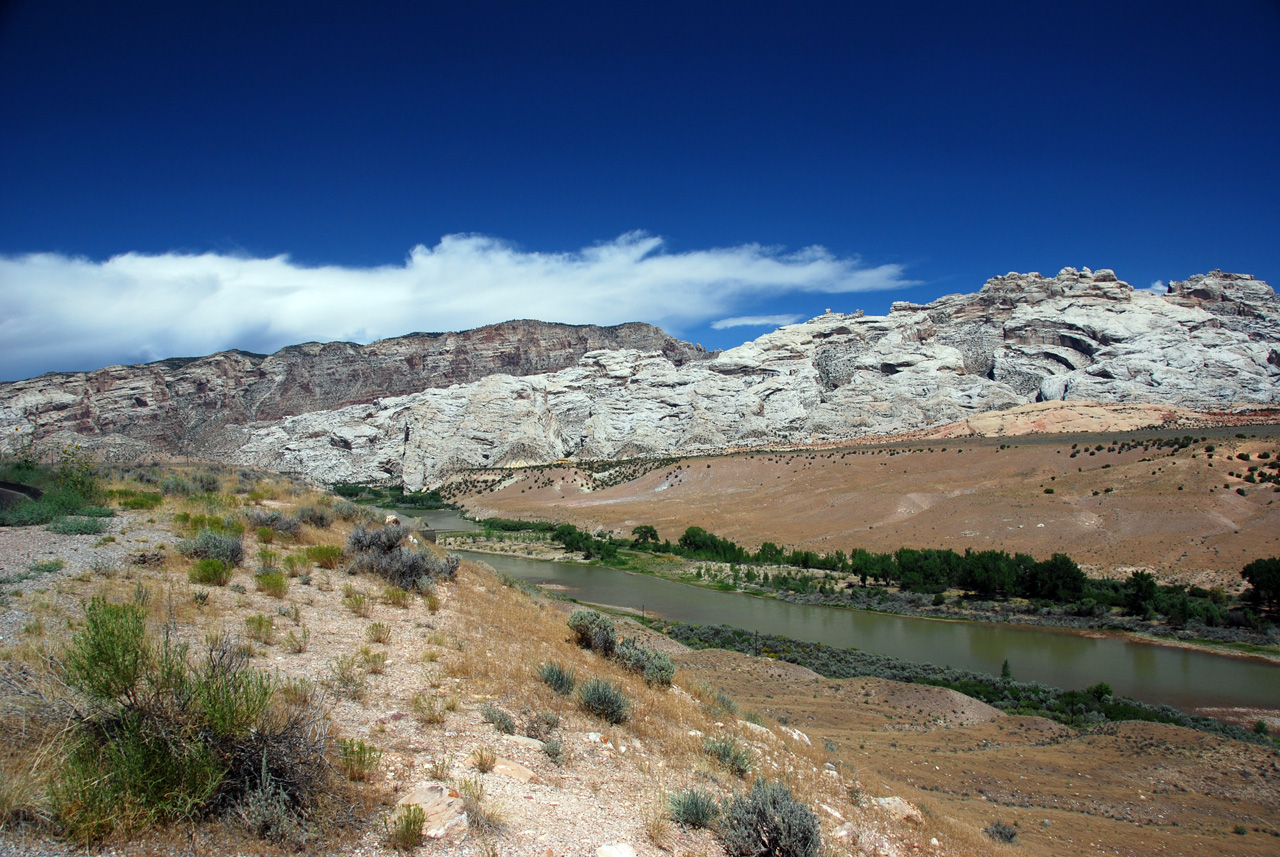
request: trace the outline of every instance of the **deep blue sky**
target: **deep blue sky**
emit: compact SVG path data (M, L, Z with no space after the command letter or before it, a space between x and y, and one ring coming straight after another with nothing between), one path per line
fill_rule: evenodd
M204 254L261 259L287 254L296 266L403 266L411 249L459 232L489 236L527 252L570 255L638 229L663 239L670 255L755 244L790 252L818 244L839 260L900 267L896 276L922 285L850 296L757 288L694 318L651 317L712 348L736 344L766 328L708 329L707 323L725 315L814 315L826 306L884 312L890 301L976 290L986 278L1012 270L1053 273L1065 265L1109 267L1137 287L1222 267L1280 283L1280 5L1272 0L1201 2L485 3L78 2L19 0L0 6L0 256L53 253L97 263L121 254ZM53 300L68 273L54 264L44 280L4 268L11 342L36 291ZM0 367L0 379L52 369L93 368L36 354ZM273 338L242 318L227 345L270 347ZM443 328L427 313L393 332L369 323L372 335ZM64 360L83 362L114 353L105 346ZM156 348L182 348L180 339L157 340Z

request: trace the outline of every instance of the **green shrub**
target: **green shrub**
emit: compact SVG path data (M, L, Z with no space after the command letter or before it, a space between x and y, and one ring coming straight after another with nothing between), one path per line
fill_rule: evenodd
M287 580L280 571L259 571L254 577L256 589L273 598L283 598L288 588Z
M325 715L314 699L276 699L277 681L247 667L247 654L224 637L211 642L203 657L193 663L185 646L152 639L145 626L145 611L140 596L134 603L114 604L95 597L86 608L84 624L63 653L64 674L68 685L86 698L74 708L67 750L48 792L55 821L72 837L87 844L111 835L228 810L263 809L267 798L279 805L272 814L286 827L291 814L298 828L327 786ZM282 817L279 806L289 807Z
M539 668L539 674L541 679L557 693L563 696L567 696L573 692L576 683L574 671L556 662L542 663Z
M668 807L672 818L676 823L695 829L709 827L719 814L719 808L715 800L707 791L696 787L676 792L668 796Z
M574 631L577 644L582 647L590 649L606 657L613 655L617 646L616 628L611 618L591 610L577 610L572 613L568 621L569 628Z
M115 501L120 508L130 510L153 510L159 507L163 501L163 495L159 492L148 492L129 489L115 489L107 492L108 496Z
M405 590L397 586L389 586L384 589L383 596L384 602L391 606L401 609L409 609L411 598L409 593Z
M266 545L273 544L277 532L270 527L263 526L257 528L255 535L259 542Z
M240 536L215 532L207 528L202 528L194 538L181 540L177 543L179 552L188 557L201 559L206 558L220 559L229 566L239 566L244 558L243 545Z
M366 627L365 637L372 643L385 644L389 642L392 634L392 628L388 623L380 622L375 622Z
M704 742L704 750L709 755L727 767L736 777L743 778L751 770L753 763L753 758L749 750L734 739L729 737L721 738L707 738Z
M313 545L305 548L305 554L308 559L325 569L335 569L343 554L342 549L334 545Z
M516 727L514 719L506 712L487 702L481 705L479 710L483 719L495 726L497 730L503 734L514 734Z
M400 807L390 820L387 826L386 834L387 844L391 847L398 850L411 850L417 848L422 842L423 827L426 821L426 815L423 808L415 804L408 804Z
M274 623L271 617L261 614L254 614L244 618L247 635L250 639L269 646L274 640Z
M63 535L99 535L107 529L107 522L102 517L66 517L48 524L47 530L51 532Z
M299 576L306 565L307 560L303 556L296 554L289 554L283 557L283 568L287 576L291 578L295 578Z
M338 744L338 767L345 776L354 781L366 781L376 768L382 754L381 750L358 739L339 739Z
M795 800L786 785L757 780L749 794L737 796L726 804L721 825L721 837L727 857L813 857L820 852L821 844L818 820L810 808Z
M231 570L226 563L219 559L212 558L198 560L188 572L189 581L197 584L223 586L231 580Z
M68 682L93 700L103 702L134 695L135 690L153 662L152 648L145 625L145 610L141 605L129 603L117 604L96 596L86 608L85 626L73 639L66 656L65 667Z
M629 716L630 699L622 689L604 679L592 678L578 688L579 704L582 709L615 725L625 722Z
M330 675L329 684L341 695L356 701L360 701L364 699L367 693L367 679L356 658L350 655L342 655L330 661Z

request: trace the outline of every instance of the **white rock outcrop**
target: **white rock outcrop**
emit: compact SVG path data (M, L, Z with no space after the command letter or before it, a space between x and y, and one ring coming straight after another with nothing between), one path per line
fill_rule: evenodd
M784 327L709 360L677 365L661 354L629 350L587 352L574 367L545 375L492 375L478 381L331 411L316 412L247 427L236 458L260 466L303 472L325 481L401 480L410 490L433 484L456 469L546 462L565 457L608 458L692 453L766 444L812 442L926 428L986 412L1046 400L1153 403L1212 411L1280 403L1280 308L1272 288L1249 277L1216 273L1173 284L1168 297L1135 290L1110 272L1066 269L1053 278L1018 273L991 279L978 294L947 296L924 306L898 302L887 317L832 313Z

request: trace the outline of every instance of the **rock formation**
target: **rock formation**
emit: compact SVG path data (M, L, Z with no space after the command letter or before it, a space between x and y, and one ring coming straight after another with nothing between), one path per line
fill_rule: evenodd
M926 305L896 302L888 316L832 313L770 333L719 355L706 355L668 338L660 349L636 344L584 350L572 365L531 373L504 370L497 350L480 359L432 358L457 370L453 386L407 391L403 382L372 403L363 397L409 360L380 355L412 337L365 346L375 356L344 370L344 353L357 353L361 346L298 346L304 354L335 354L311 362L304 382L285 372L236 386L245 373L220 375L212 367L258 359L259 373L272 358L217 354L199 377L206 386L187 398L216 413L220 402L235 403L202 445L231 461L305 473L323 481L402 481L410 490L432 484L459 468L541 463L564 457L607 458L691 453L770 444L820 442L927 428L1041 400L1161 404L1202 411L1275 406L1280 399L1280 305L1271 287L1246 275L1212 272L1170 285L1167 296L1135 290L1107 270L1065 268L1056 277L1013 273L990 280L977 294L946 296ZM122 398L112 387L74 399L75 412L103 430L113 425L91 418ZM0 419L12 420L27 389L7 384ZM306 407L308 382L318 405Z
M234 350L194 359L175 358L142 365L108 367L87 373L51 373L20 382L0 384L0 425L38 426L41 435L65 430L89 437L122 436L172 452L205 451L222 448L220 432L227 425L277 419L309 411L325 410L448 385L472 382L497 372L520 376L555 371L575 364L586 351L626 348L659 352L676 365L713 356L648 324L636 323L607 327L514 320L459 333L417 333L362 345L348 342L310 343L287 347L269 356Z

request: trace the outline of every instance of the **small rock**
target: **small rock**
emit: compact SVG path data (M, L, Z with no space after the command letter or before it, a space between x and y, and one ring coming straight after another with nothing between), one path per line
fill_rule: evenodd
M542 782L533 771L515 762L502 758L498 758L494 765L493 772L524 783L538 783Z
M625 842L620 842L613 844L603 845L596 849L596 857L636 857L636 852L633 846Z
M426 783L417 786L397 802L397 806L418 805L424 810L426 817L423 827L423 836L432 839L442 839L465 834L468 828L468 823L461 798L456 792L438 783Z
M881 798L875 798L872 802L881 808L892 818L897 821L906 821L916 824L923 823L923 817L918 809L908 802L896 796Z

